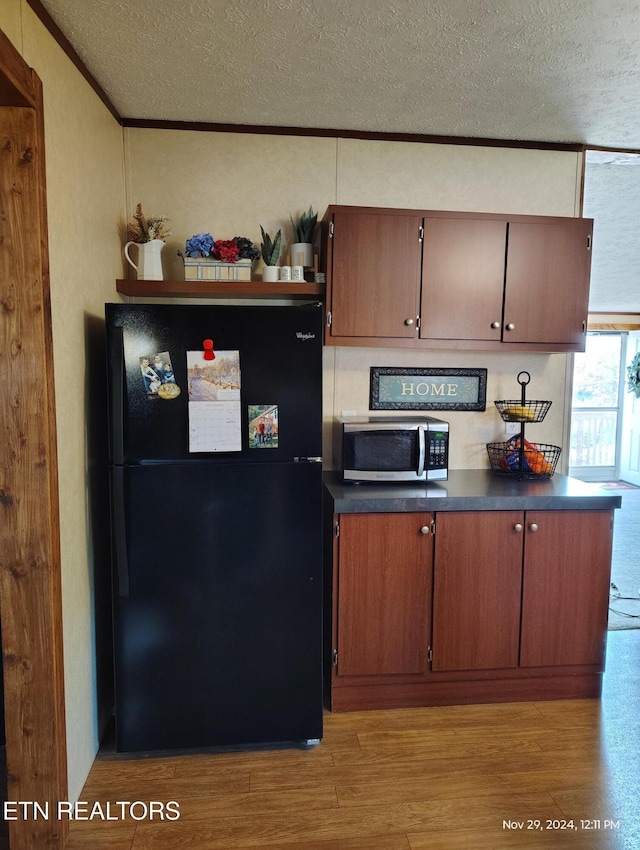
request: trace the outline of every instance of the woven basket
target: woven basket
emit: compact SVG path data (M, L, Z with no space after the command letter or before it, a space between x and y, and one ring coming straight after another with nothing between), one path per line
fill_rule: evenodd
M551 478L555 471L562 449L558 446L525 442L524 448L520 448L520 437L515 437L505 443L487 443L487 448L491 469L495 474L530 479L538 479Z
M542 422L552 403L551 401L533 400L529 401L515 400L500 400L494 402L503 420L507 422Z

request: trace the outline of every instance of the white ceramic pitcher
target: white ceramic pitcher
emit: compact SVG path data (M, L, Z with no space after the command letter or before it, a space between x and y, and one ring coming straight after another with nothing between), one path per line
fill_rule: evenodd
M156 239L145 243L127 242L124 248L124 253L127 260L136 271L138 280L163 280L161 257L161 251L165 244L163 240ZM138 250L138 265L134 263L129 254L129 249L134 244Z

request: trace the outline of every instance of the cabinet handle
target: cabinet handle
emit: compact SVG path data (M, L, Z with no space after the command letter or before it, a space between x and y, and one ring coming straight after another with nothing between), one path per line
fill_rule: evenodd
M514 531L518 532L522 532L523 530L523 525L520 523L516 523L514 526Z
M413 325L415 320L412 318L406 318L404 322L405 325L409 326Z
M421 534L426 535L430 533L430 528L427 526L423 526L422 528L421 526L420 532Z
M501 325L500 322L496 321L495 321L491 324L491 328L494 329L499 329Z
M511 331L515 329L515 324L513 323L508 323L506 326L506 330Z
M534 523L532 523L529 525L529 529L531 532L535 532L538 531L539 527L538 524Z

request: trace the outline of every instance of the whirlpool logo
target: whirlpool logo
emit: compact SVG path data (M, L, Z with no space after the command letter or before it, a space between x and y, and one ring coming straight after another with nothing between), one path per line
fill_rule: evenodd
M307 332L296 332L296 337L301 340L304 341L311 339L315 339L316 338L316 334L315 333Z

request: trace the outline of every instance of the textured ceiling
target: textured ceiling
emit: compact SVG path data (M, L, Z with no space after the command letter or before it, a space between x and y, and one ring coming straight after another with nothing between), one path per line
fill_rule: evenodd
M640 150L640 2L633 0L301 0L137 0L40 0L123 118L313 128L570 143L626 150ZM591 311L640 311L640 172L638 156L618 157L590 152L586 171L584 215L595 218L591 297Z
M636 0L371 0L181 0L40 0L121 115L126 118L248 124L579 143L618 148L640 148L640 6Z
M594 235L591 273L590 312L640 312L640 155L625 155L588 151L585 175L584 202L583 215L594 219Z

